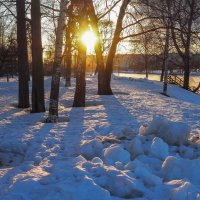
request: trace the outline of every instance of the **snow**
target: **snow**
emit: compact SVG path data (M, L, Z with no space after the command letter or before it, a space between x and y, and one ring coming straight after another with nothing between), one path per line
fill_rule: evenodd
M85 158L90 159L94 158L96 156L100 156L102 152L103 148L103 146L100 140L98 139L94 139L92 140L88 140L84 141L81 147L81 153Z
M200 175L198 172L198 170L200 166L200 158L192 160L180 158L181 157L168 156L166 159L163 163L161 172L163 175L164 179L168 180L179 179L186 179L190 181L191 183L200 185Z
M130 154L129 152L125 150L121 147L117 145L116 146L112 146L104 149L104 159L106 164L110 165L114 165L116 161L117 162L120 162L124 164L130 161Z
M0 200L34 200L38 199L49 200L95 200L112 200L133 199L144 200L148 199L177 200L200 200L200 177L199 173L200 163L200 96L191 93L172 85L169 86L170 98L161 95L162 84L156 81L150 81L142 79L114 78L113 83L114 96L100 96L96 95L97 82L96 77L87 77L87 95L85 108L72 108L75 79L71 87L65 88L63 79L61 80L59 114L60 118L69 120L61 120L55 124L43 124L48 113L30 114L29 109L17 109L17 79L7 83L0 78L0 191ZM45 81L46 95L45 95L47 111L50 86L50 78L46 77Z
M150 152L153 156L159 159L165 159L169 154L168 150L168 146L161 138L155 137L153 140L151 147Z
M163 117L155 117L150 124L146 130L143 134L154 134L158 136L163 139L163 140L169 144L174 145L180 145L186 143L188 140L189 135L190 131L190 127L185 123L179 122L174 122L170 121Z
M143 149L141 140L137 137L134 138L134 139L129 142L127 149L130 153L132 158L134 158L138 156L139 155L144 154L144 149Z

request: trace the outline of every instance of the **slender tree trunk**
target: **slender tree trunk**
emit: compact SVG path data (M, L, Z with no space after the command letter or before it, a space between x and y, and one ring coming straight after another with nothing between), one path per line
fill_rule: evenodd
M148 56L146 52L145 55L145 67L146 79L148 79L148 74L149 76L148 69Z
M18 70L19 78L18 105L19 108L27 108L30 106L29 101L29 82L28 84L29 79L28 60L27 41L26 29L25 10L25 0L18 0L16 1L17 15L17 33L18 53Z
M148 79L148 73L149 75L148 70L148 49L147 45L148 41L147 42L147 37L148 36L144 35L144 41L145 53L145 57L144 55L145 59L145 69L146 79Z
M76 78L77 69L78 59L78 53L76 51L74 57L74 63L75 61L74 66L73 72L74 74L74 78Z
M187 39L185 45L185 49L184 56L181 58L183 58L184 68L184 81L183 88L188 90L189 88L190 71L190 52L191 40L192 30L191 32L192 26L192 20L191 18L188 24L188 28Z
M66 79L65 86L71 86L71 72L72 56L72 52L71 54L72 48L72 43L70 35L70 29L67 29L66 36L66 49L67 47L66 56Z
M43 112L45 111L44 92L44 82L43 63L43 58L42 53L43 53L42 49L41 28L41 17L40 4L40 0L32 0L31 3L31 22L32 42L32 112L34 113L39 112Z
M163 65L164 71L164 81L163 90L163 94L167 95L167 91L168 75L168 65L169 49L169 27L167 27L166 32L166 37L165 46L164 53L164 57L163 61L164 60L163 64L164 66Z
M164 78L164 61L165 63L164 58L164 54L163 56L163 62L161 71L160 82L163 82Z
M116 27L113 40L111 46L111 47L108 54L106 65L106 70L105 68L106 74L106 90L104 94L107 95L112 95L111 82L111 77L113 69L113 63L117 48L117 46L120 40L120 34L122 30L122 22L125 15L125 12L128 5L130 1L131 0L124 0L121 6L119 14L117 21Z
M59 94L60 78L61 72L62 52L63 42L63 38L64 32L63 34L65 24L66 8L66 6L68 2L67 0L62 0L60 6L60 12L58 20L58 25L56 35L55 54L53 66L53 72L51 84L50 102L49 107L49 116L46 121L47 122L57 122L58 118L58 110Z
M74 98L73 107L84 107L85 105L86 84L85 78L86 62L86 48L85 44L82 43L81 38L82 35L87 28L87 16L85 12L85 6L84 6L80 12L79 17L80 17L79 26L79 33L78 52L78 56L76 74L76 88ZM83 4L85 5L85 3Z
M65 85L67 86L71 86L71 73L72 57L72 40L71 36L72 28L73 9L73 4L71 4L69 8L68 13L69 18L68 23L66 30L66 60L67 58L66 63L66 80Z
M113 93L111 87L111 77L113 69L113 63L116 52L118 41L119 43L119 37L118 39L116 38L115 37L112 43L112 45L109 52L106 63L106 83L105 81L106 85L106 88L105 95L112 95Z
M185 50L183 58L184 65L185 69L184 74L184 83L183 88L188 90L189 88L190 71L190 50L191 44L192 32L192 28L194 21L195 12L195 8L197 4L198 1L192 0L193 1L188 1L190 7L190 11L189 16L187 27L187 32L185 46Z
M187 56L184 58L183 57L184 69L184 81L183 88L188 90L189 86L190 71L190 60L189 55Z
M98 20L92 0L87 0L87 2L89 5L89 13L88 13L91 20L92 26L92 27L97 38L97 40L95 46L95 50L97 62L98 82L98 94L100 95L104 95L106 93L105 74L105 69L103 57L102 47L101 42L100 33L98 25ZM95 72L96 74L96 71Z

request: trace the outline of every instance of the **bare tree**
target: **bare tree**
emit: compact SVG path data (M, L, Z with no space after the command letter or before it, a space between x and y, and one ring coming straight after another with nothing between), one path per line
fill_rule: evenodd
M17 16L17 33L18 53L18 66L19 80L18 107L21 108L28 108L30 104L29 103L29 79L28 60L27 43L26 26L25 7L25 0L16 0Z
M67 0L62 0L60 4L60 12L58 20L58 24L56 32L56 37L55 52L53 68L53 72L51 84L50 102L49 107L49 115L46 121L47 122L57 122L58 118L58 111L59 93L60 77L61 73L61 69L62 53L64 31L66 16L66 9L68 2Z
M174 45L178 53L181 57L183 61L184 67L184 82L183 86L186 90L187 89L189 88L190 66L191 54L191 48L192 44L193 36L195 36L195 29L196 27L194 25L195 21L196 21L200 19L200 1L198 0L175 0L177 1L173 1L172 10L170 14L171 32Z
M111 76L113 68L113 62L117 48L117 46L120 41L120 35L123 29L122 23L125 15L126 9L128 5L130 2L130 0L123 0L122 5L121 5L118 17L116 26L114 35L110 49L108 55L106 65L106 70L105 68L106 74L106 89L104 95L112 95L111 82Z
M65 75L66 80L65 85L67 86L71 86L71 73L72 57L72 31L73 27L72 26L74 25L73 20L74 22L73 9L73 1L72 4L69 6L68 11L68 22L66 28L66 36L65 34L66 40L65 50L66 62L66 77Z
M78 37L78 56L76 74L76 86L74 98L73 107L84 107L85 105L86 84L85 76L86 64L86 47L83 43L81 39L83 33L87 30L88 26L87 8L87 2L85 1L83 1L79 3L79 9L78 14L79 12L78 19L79 24Z
M96 13L95 14L95 9L92 0L87 0L88 5L89 9L88 15L89 15L92 26L92 27L97 38L97 40L95 46L95 50L97 62L98 76L98 94L101 95L105 94L106 89L105 71L104 61L103 57L102 46L100 33L99 29L98 22L99 21Z
M41 19L40 4L40 0L32 0L31 3L31 22L32 42L32 112L44 112L45 110L44 95L44 84L43 65L43 58L42 54L43 54L42 48L41 27Z

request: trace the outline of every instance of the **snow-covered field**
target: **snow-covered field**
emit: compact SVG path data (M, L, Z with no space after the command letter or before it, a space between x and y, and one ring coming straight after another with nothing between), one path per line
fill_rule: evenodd
M126 73L128 72L121 72L123 73L119 72L121 73L115 73L116 76L131 78L145 78L146 76L143 72L143 74L134 73L132 72ZM190 76L190 86L195 87L197 87L200 81L200 74L198 73L192 73ZM160 73L162 72L159 72L159 74L149 74L148 78L149 80L160 81ZM179 75L180 78L181 76L181 78L184 76Z
M17 102L17 80L7 83L0 79L0 200L7 200L110 200L129 199L178 200L193 200L200 199L200 139L200 96L184 90L173 85L169 86L169 97L161 96L162 84L158 82L141 79L115 78L113 82L114 96L100 96L96 95L97 80L93 77L87 77L87 106L83 108L71 108L73 100L74 85L68 89L64 87L64 80L61 81L60 98L60 123L54 124L45 124L41 122L48 114L30 114L29 110L23 110L16 108ZM45 82L46 90L46 102L48 107L50 83L50 78L46 78ZM66 117L69 117L69 122L65 122Z

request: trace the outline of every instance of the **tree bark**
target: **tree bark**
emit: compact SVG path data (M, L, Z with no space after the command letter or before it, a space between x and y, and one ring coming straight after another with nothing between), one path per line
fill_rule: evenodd
M71 69L72 59L72 55L71 50L72 52L72 43L70 35L70 29L67 28L66 35L66 49L67 47L66 54L66 79L65 86L69 86L67 87L71 86Z
M27 41L26 29L25 10L25 0L18 0L16 1L17 17L17 33L18 53L18 71L19 77L18 96L18 107L21 108L27 108L30 106L29 99L29 79L28 60Z
M148 74L149 76L148 69L148 55L149 54L145 53L145 69L146 79L148 79ZM146 51L146 50L145 49L145 51Z
M44 91L44 82L43 63L43 58L42 53L43 53L42 49L41 28L41 17L40 4L40 0L32 0L31 3L31 23L32 43L32 112L35 113L41 112L45 112Z
M147 46L148 40L146 34L144 34L144 47L145 53L144 57L145 63L145 69L146 79L148 79L148 74L149 76L148 69L148 58L149 60L148 55L148 44Z
M121 6L119 14L117 21L116 27L113 40L111 46L110 50L109 51L107 59L105 73L106 71L106 88L105 95L112 95L113 93L111 87L111 77L113 69L113 63L117 48L117 46L120 40L120 35L122 30L122 26L123 18L124 18L126 9L130 1L131 0L124 0Z
M163 62L161 71L160 82L163 82L164 78L164 59ZM164 55L163 56L164 58Z
M190 59L188 55L187 57L183 58L184 68L184 79L183 88L188 90L189 89L189 85L190 71Z
M85 12L86 7L84 6L86 5L84 1L83 6L79 14L79 33L78 52L78 56L76 74L76 88L74 98L73 107L85 107L85 103L86 85L85 77L86 63L86 48L85 44L82 43L81 38L82 35L87 28L87 16Z
M187 4L183 4L183 6L187 5L187 9L185 11L184 15L178 15L178 24L181 28L181 30L177 33L179 33L178 35L173 26L175 25L172 17L170 18L171 20L171 24L172 30L171 28L172 37L174 44L175 47L177 51L181 57L183 61L184 67L184 79L183 88L188 90L189 88L190 68L190 50L192 35L193 35L192 30L194 22L196 17L195 16L198 10L197 1L193 0L189 1L186 1ZM178 8L183 10L186 8L184 7L183 7ZM177 40L177 34L180 38L179 40ZM182 12L178 12L176 13L180 13Z
M66 28L66 77L65 77L66 79L65 86L71 86L71 73L72 57L72 40L71 36L72 30L73 10L73 5L72 3L69 7L68 14L69 18L67 27Z
M53 72L51 84L50 100L49 107L49 115L46 121L47 122L57 122L58 118L58 111L59 93L60 79L61 71L62 53L63 41L63 37L64 33L63 33L65 25L66 7L66 6L68 2L67 0L62 0L60 6L60 12L58 20L58 25L56 33L56 37L55 52L53 67Z
M97 38L97 40L95 46L95 50L97 62L98 81L98 95L102 95L106 94L105 73L105 69L103 55L101 42L100 33L98 25L98 20L92 0L87 0L88 5L89 3L89 9L90 7L88 14L90 18L93 30ZM96 74L96 71L95 72Z
M72 51L71 46L71 41L67 41L69 42L67 46L68 46L67 54L66 59L67 59L66 68L66 75L65 79L66 78L65 82L65 86L69 87L70 85L71 87L71 73L72 69L71 71L72 61L72 56L71 49ZM68 39L71 40L71 39L72 38Z
M163 90L163 94L167 95L167 88L168 84L167 86L168 80L168 62L169 58L168 60L169 54L169 38L170 40L169 35L169 27L167 27L166 31L166 35L165 44L163 64L164 66L163 65L164 71L164 79Z

